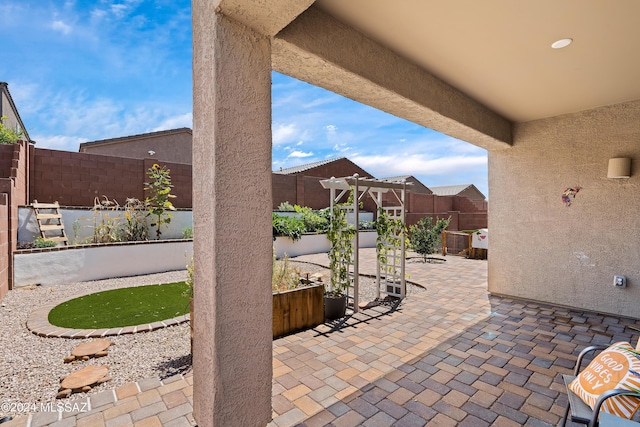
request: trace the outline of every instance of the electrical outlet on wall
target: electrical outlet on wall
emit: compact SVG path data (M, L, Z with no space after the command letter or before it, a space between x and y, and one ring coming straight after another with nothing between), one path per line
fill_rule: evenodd
M615 287L619 287L623 288L626 287L626 277L624 276L620 276L616 275L615 277L614 275L614 281L613 283Z

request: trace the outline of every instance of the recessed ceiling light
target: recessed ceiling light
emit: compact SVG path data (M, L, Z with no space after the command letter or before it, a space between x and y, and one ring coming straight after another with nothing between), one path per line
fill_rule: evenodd
M555 41L551 46L554 49L560 49L569 46L573 41L573 39L569 38L566 38Z

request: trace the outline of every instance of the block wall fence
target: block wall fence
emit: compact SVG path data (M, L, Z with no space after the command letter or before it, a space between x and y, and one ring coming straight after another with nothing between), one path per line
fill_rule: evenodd
M0 145L0 300L12 287L13 274L11 261L17 244L18 216L18 206L28 205L34 200L45 203L58 201L62 206L93 206L95 198L106 197L123 205L129 197L145 199L144 183L147 179L146 171L155 163L166 166L170 171L173 188L172 193L178 196L171 201L177 208L192 208L192 166L188 164L161 162L152 158L134 159L95 154L71 152L37 148L23 141L10 145ZM451 218L450 230L463 230L487 227L487 210L465 197L420 194L408 192L406 197L407 215L407 225L413 225L426 215L435 218ZM329 166L312 171L320 176L307 176L303 173L290 175L272 174L273 208L284 202L320 209L329 205L329 191L322 188L318 180L334 176L347 176L357 172L362 176L367 176L366 172L358 168L354 171L352 162L338 162L333 168ZM364 202L364 210L376 212L375 203L368 197ZM396 204L394 197L388 194L383 197L383 204Z
M162 162L152 159L132 159L112 156L41 149L31 146L31 160L29 169L30 181L30 201L37 200L44 203L58 201L61 206L93 206L95 197L101 198L106 197L123 205L127 198L135 197L141 200L145 199L144 184L148 179L145 172L156 163L169 169L173 186L172 193L177 196L172 202L177 208L188 208L192 207L191 176L191 165L186 164Z

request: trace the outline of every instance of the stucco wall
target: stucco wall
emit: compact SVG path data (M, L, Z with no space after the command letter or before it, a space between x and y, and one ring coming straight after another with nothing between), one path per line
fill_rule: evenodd
M111 143L88 145L81 148L82 152L137 159L142 159L150 157L149 150L154 151L153 157L156 161L192 164L192 133L188 130L181 132L150 134L136 138L129 138L123 141L115 141Z
M493 293L510 295L640 318L640 214L640 171L637 166L640 161L640 100L628 103L514 126L514 147L506 150L489 152L489 185L492 205L488 215L491 232L491 255L489 259L489 290ZM610 179L606 178L608 158L619 157L632 157L632 177L628 179ZM566 187L582 186L569 208L562 203L561 196ZM627 289L614 288L613 275L625 275L628 280Z

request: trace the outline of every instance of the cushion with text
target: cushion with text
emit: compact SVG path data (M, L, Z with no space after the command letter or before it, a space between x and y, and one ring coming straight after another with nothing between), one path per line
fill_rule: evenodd
M606 391L616 389L622 389L640 392L640 355L628 342L618 342L598 354L586 368L569 384L569 388L593 409L599 396ZM640 399L628 396L617 396L606 400L601 410L620 417L631 419L640 405Z

